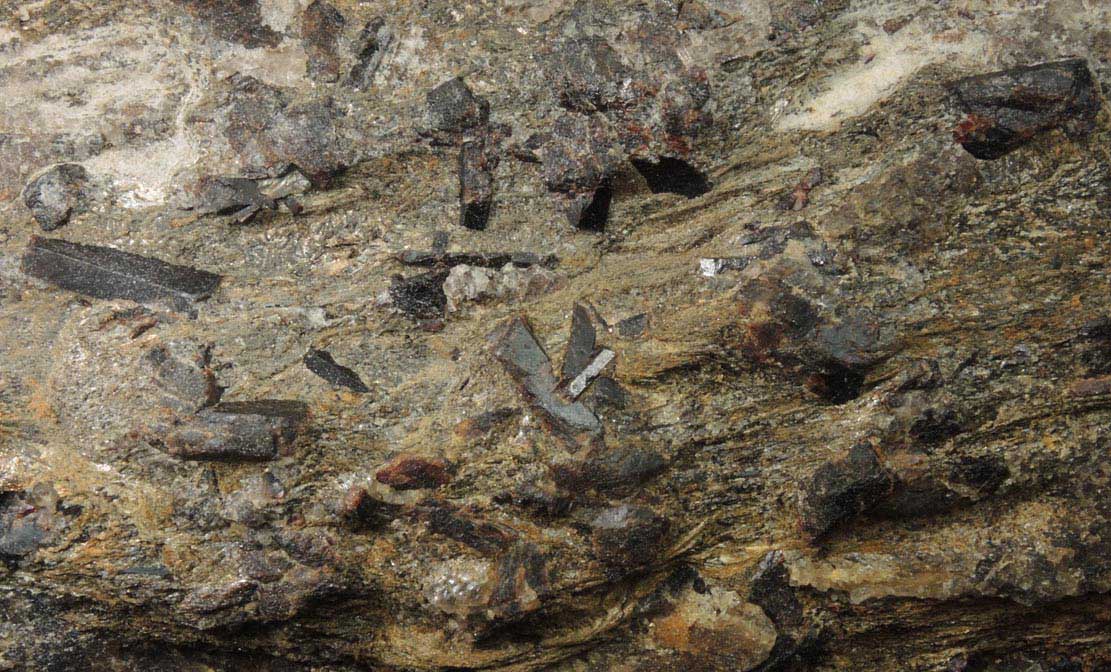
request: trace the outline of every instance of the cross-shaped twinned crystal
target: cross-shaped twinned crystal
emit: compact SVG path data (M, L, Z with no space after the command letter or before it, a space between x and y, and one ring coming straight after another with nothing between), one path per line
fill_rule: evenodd
M494 334L494 353L521 387L536 408L542 412L550 427L562 437L574 441L586 442L601 435L602 426L595 414L576 399L615 357L613 351L607 349L595 350L595 332L586 308L576 303L572 316L571 336L565 352L561 370L562 380L556 377L549 358L535 337L526 318L519 316L513 318Z

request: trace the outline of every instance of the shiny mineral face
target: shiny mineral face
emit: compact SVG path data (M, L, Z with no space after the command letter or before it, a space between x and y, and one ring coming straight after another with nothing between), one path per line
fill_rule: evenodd
M1110 211L1111 6L1095 0L957 2L768 0L413 2L334 0L167 0L155 3L0 0L0 578L0 670L234 671L478 670L1091 672L1111 666L1107 427L1111 418L1111 309L1106 284Z

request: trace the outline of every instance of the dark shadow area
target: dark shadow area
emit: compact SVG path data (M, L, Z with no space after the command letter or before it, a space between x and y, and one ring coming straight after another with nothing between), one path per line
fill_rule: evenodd
M837 364L830 364L825 367L823 371L812 375L807 382L807 387L818 396L831 403L836 404L846 403L860 396L864 390L865 380L864 372Z
M594 193L593 199L583 210L577 225L580 229L596 232L602 232L608 219L613 193L612 185L604 182Z
M685 161L670 157L663 157L657 162L640 159L631 159L632 164L641 175L645 178L652 193L676 193L691 199L709 192L712 186L703 173Z

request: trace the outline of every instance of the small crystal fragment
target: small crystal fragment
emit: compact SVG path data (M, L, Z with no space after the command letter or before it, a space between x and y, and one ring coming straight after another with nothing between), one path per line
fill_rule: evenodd
M433 488L447 484L452 479L448 464L445 460L438 458L428 458L407 454L401 454L377 471L375 478L378 482L387 485L395 490L407 490Z
M595 357L567 386L567 394L572 399L577 399L591 382L596 378L615 357L615 353L611 350L603 349Z
M577 303L573 307L569 341L566 348L561 368L561 375L564 380L571 380L580 374L590 362L595 350L596 332L587 309L584 305Z
M303 356L303 362L310 371L331 384L345 387L359 393L365 393L370 391L369 389L356 372L348 367L338 364L326 350L311 349Z
M802 484L799 508L801 529L812 539L816 539L841 522L861 514L873 506L894 488L894 478L881 462L874 448L865 443L857 443L846 457L826 463L817 469L806 483Z
M703 276L708 277L713 277L727 270L740 270L746 267L750 260L744 257L725 257L721 258L704 258L700 259L700 271Z
M196 208L197 214L235 215L236 220L241 223L246 221L263 208L272 210L276 208L275 202L260 191L259 183L251 178L207 176L201 179L195 187L197 204Z

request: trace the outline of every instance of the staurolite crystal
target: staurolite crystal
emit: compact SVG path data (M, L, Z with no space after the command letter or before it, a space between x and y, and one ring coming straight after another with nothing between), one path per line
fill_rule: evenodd
M388 292L395 307L410 317L416 319L433 319L442 317L447 306L447 298L444 292L443 285L449 271L438 269L427 272L408 276L394 276Z
M201 410L194 415L174 421L160 441L170 455L189 460L257 461L274 459L292 447L305 428L309 410L303 402L284 400L259 400L240 402L224 402Z
M1073 135L1087 134L1094 130L1096 117L1101 107L1098 90L1089 67L1082 58L1024 66L996 72L964 78L953 83L952 88L968 117L953 131L958 142L975 157L982 159L997 159L1030 141L1035 135L1052 128L1061 128Z
M486 100L476 96L460 77L453 77L430 90L427 95L428 123L433 130L458 133L485 126L489 119L489 104Z
M496 165L487 155L484 142L480 140L465 141L461 147L459 162L460 196L460 225L466 228L476 230L485 230L493 204L493 178L491 172Z
M595 353L596 331L587 307L580 303L576 303L572 309L572 314L569 339L561 365L561 376L565 381L569 381L580 375L590 362Z
M91 199L89 191L89 175L81 164L67 163L52 166L35 177L27 184L22 193L23 201L43 231L51 231L65 225L72 216L79 214L87 208Z
M811 537L819 537L837 524L862 513L873 507L885 496L891 493L895 485L893 475L881 464L874 448L864 443L859 443L853 446L846 457L831 461L819 467L806 483L802 485L799 503L800 515L800 528Z
M524 318L516 316L494 333L494 353L520 387L524 395L539 410L555 432L567 439L578 441L585 437L600 435L602 427L594 413L582 403L565 401L557 393L558 380L552 370L551 362L533 334L530 326Z
M358 393L365 393L370 391L358 374L351 368L337 363L329 352L318 349L310 349L302 359L307 369L326 381L334 385L346 388Z
M213 273L134 254L108 247L96 246L33 236L22 258L22 271L28 275L48 282L58 287L99 299L128 299L139 302L165 302L175 309L184 312L195 312L195 302L208 297L219 285L221 277Z

